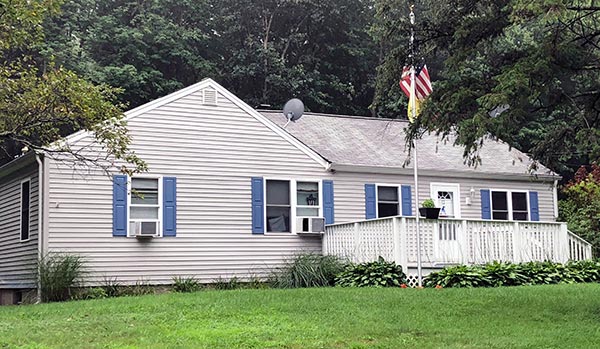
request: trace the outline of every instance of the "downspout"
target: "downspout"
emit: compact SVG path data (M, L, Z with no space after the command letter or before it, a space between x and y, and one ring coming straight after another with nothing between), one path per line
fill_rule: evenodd
M45 199L44 192L44 166L39 154L36 151L35 155L38 166L38 262L42 259L44 255L43 248L43 233L44 203ZM37 282L37 303L41 303L42 298L41 283L41 279L39 276L39 271L38 269Z

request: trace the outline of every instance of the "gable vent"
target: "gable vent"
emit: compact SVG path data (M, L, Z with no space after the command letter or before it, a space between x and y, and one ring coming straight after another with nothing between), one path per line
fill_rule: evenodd
M203 104L208 105L217 105L217 91L211 88L205 88L203 91Z

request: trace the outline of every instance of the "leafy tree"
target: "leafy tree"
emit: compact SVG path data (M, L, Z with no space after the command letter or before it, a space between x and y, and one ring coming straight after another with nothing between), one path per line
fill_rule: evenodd
M584 166L580 167L575 176L563 189L564 199L559 202L560 219L567 222L569 229L588 241L593 244L593 252L594 256L600 256L600 167L597 165L592 165L590 170Z
M444 2L425 0L417 10L417 44L420 55L427 58L434 81L434 89L419 121L412 126L409 133L411 139L417 138L422 130L438 133L465 147L465 156L474 164L478 163L477 153L485 136L497 137L531 154L537 159L557 171L568 174L581 163L588 163L600 158L599 106L600 10L592 1L553 0L540 2L517 0L485 1L463 0ZM397 84L399 72L405 61L409 29L406 1L396 0L377 0L376 32L378 40L394 47L387 50L378 78L376 105L383 113L389 113L399 95ZM395 90L394 94L385 91L389 88Z
M196 82L205 77L217 77L216 65L219 60L211 43L213 35L210 29L212 19L207 1L183 0L159 0L141 1L123 0L111 1L89 0L68 1L62 8L60 16L49 19L45 24L45 31L48 38L43 52L45 57L54 57L57 61L93 82L122 88L121 101L134 107Z
M43 152L49 156L57 156L66 161L74 161L80 164L99 166L108 170L116 159L122 163L121 170L127 172L143 170L145 166L144 162L127 149L130 141L119 104L114 104L117 91L104 85L96 86L80 78L71 71L56 66L50 62L41 68L32 57L43 39L42 22L45 17L55 13L58 5L56 1L48 0L13 0L0 3L0 123L0 147L5 151L0 161L5 162L20 154L23 147ZM80 147L74 148L64 142L56 143L65 135L78 130L92 131L95 136L95 142L89 146L101 146L104 150L101 155L84 151ZM65 153L70 155L64 158Z
M56 57L57 61L95 83L104 83L125 89L121 100L133 107L167 94L206 77L213 77L253 107L264 103L278 108L293 95L302 98L309 109L326 112L366 114L371 103L378 55L368 32L372 19L372 0L338 0L327 2L311 0L270 0L266 1L244 0L151 0L142 2L130 0L107 1L93 0L71 0L63 6L61 16L45 22L45 30L49 41L43 46L44 57Z
M309 109L323 112L367 114L372 98L372 89L377 61L377 51L368 33L372 17L372 8L370 0L338 0L325 2L312 0L278 0L262 1L246 0L230 1L216 0L213 7L219 10L217 31L223 35L223 78L226 87L230 88L239 96L252 105L267 104L278 107L292 96L301 97Z

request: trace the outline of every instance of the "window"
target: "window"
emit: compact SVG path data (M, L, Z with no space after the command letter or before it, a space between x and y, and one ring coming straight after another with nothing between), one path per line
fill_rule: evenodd
M159 235L160 229L160 212L161 208L160 203L159 178L133 178L131 181L131 197L129 213L129 234L133 236L146 235L150 236L155 235Z
M499 220L518 220L525 221L529 219L527 192L495 191L491 191L492 219Z
M494 191L491 193L492 199L492 218L495 220L508 220L509 214L508 209L507 192L498 192Z
M267 232L291 232L290 223L291 208L290 181L284 180L266 180L266 218Z
M20 237L21 241L29 240L30 236L30 179L25 181L21 182L21 198L20 219Z
M513 220L524 220L524 221L528 220L528 210L527 197L526 193L522 192L511 192L512 204L512 208Z
M399 196L399 192L398 187L384 186L378 186L377 190L377 194L378 216L380 218L399 215L399 203L400 205Z
M297 216L302 217L318 217L320 210L319 183L317 182L297 182L296 189L296 212Z

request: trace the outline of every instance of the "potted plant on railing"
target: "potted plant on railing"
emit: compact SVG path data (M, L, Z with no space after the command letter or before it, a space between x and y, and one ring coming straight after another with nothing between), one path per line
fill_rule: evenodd
M428 199L427 199L422 202L422 206L419 210L420 215L423 216L428 219L438 219L439 217L440 208L436 208L435 205L434 201L430 198Z

